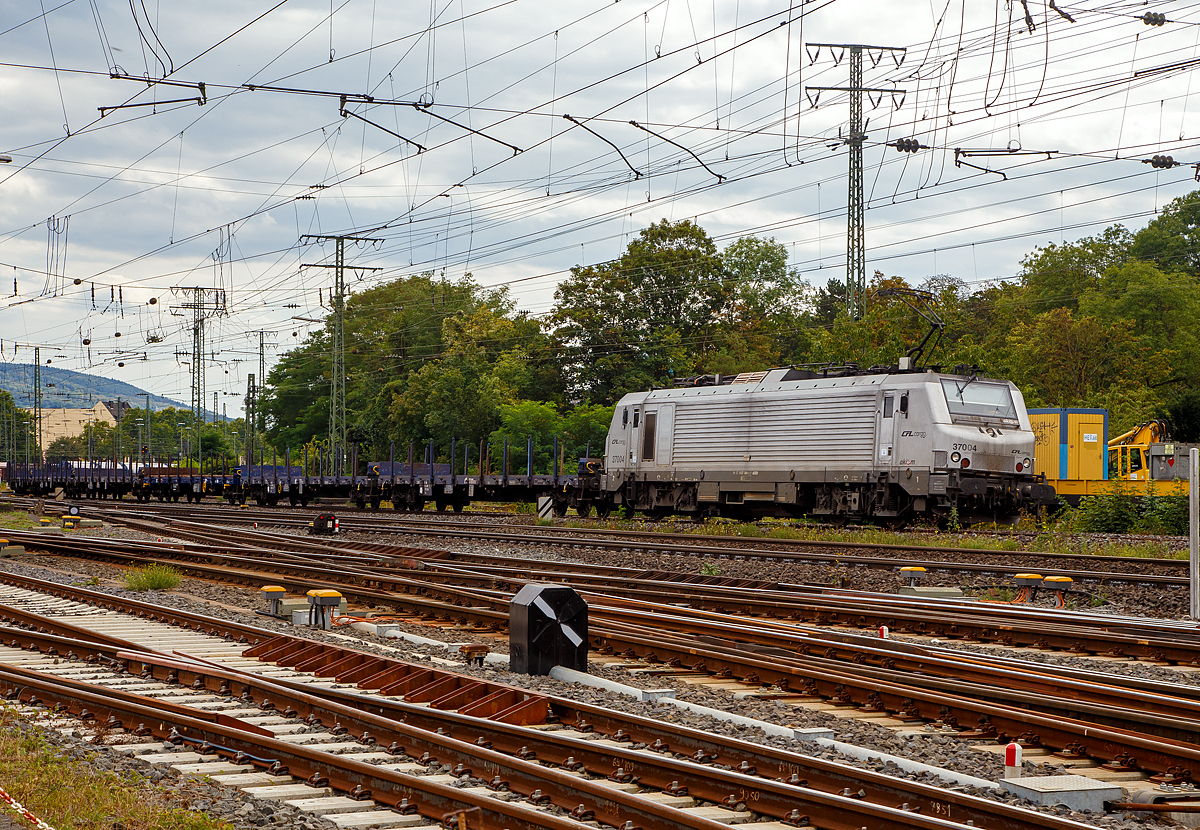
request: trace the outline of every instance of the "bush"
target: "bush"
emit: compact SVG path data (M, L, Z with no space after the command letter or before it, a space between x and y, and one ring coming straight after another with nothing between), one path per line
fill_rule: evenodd
M181 579L181 574L170 566L159 564L154 564L134 569L126 573L125 577L126 589L134 591L161 590L171 590L177 587Z
M1144 495L1135 494L1123 481L1117 480L1110 491L1104 495L1084 497L1081 501L1075 517L1078 529L1085 532L1106 533L1148 533L1166 535L1188 535L1188 507L1186 493L1165 495L1148 489Z

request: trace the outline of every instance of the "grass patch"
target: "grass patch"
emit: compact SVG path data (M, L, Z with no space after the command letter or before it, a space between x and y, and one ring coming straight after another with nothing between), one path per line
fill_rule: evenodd
M232 830L232 825L198 813L171 807L161 790L135 775L96 770L86 762L65 757L38 732L23 729L12 710L4 709L0 711L0 780L13 798L50 825L63 830L123 826L129 830Z
M35 518L26 512L20 511L14 511L0 514L0 528L20 530L30 530L39 526Z
M131 570L125 574L126 589L134 591L161 590L171 590L177 587L181 579L181 573L170 566L158 564L153 564Z

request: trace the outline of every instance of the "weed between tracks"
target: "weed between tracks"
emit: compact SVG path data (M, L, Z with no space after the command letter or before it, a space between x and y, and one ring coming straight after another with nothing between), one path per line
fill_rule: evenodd
M232 825L196 812L171 807L161 790L134 776L99 770L86 761L67 757L40 734L23 728L11 709L0 709L0 784L16 800L44 821L60 830L79 828L125 828L129 830L232 830Z
M133 569L125 574L126 589L134 591L161 590L171 590L177 587L181 579L181 574L171 566L156 564Z

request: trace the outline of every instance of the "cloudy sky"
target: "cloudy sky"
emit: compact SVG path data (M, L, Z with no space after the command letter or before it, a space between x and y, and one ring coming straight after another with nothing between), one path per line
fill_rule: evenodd
M224 313L208 320L207 401L215 390L231 416L240 412L247 374L257 372L260 331L270 363L309 331L328 305L330 269L301 267L331 261L334 246L305 236L352 234L378 241L347 246L347 262L371 268L348 278L350 289L425 271L508 287L519 306L539 315L550 310L556 285L572 266L613 259L640 228L660 219L695 218L722 246L748 233L777 239L810 284L845 278L848 94L849 70L846 50L818 44L867 44L864 66L866 132L867 266L917 283L942 273L975 285L1015 276L1032 247L1091 235L1116 222L1140 228L1166 203L1196 187L1200 117L1189 104L1200 94L1200 5L1186 2L1003 2L840 0L631 0L561 3L538 0L437 0L394 4L368 0L216 0L196 5L147 0L0 0L0 151L14 160L0 167L0 360L28 363L34 343L54 365L117 378L183 402L190 400L191 288L224 300ZM915 137L925 149L905 154L886 144ZM1145 161L1170 154L1180 165L1158 170ZM1146 13L1164 15L1164 25L1147 25Z

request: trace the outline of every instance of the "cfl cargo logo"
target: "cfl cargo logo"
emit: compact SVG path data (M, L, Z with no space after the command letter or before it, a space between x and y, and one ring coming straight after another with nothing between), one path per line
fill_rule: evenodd
M905 437L926 438L926 431L921 431L905 430L901 432L901 437Z

